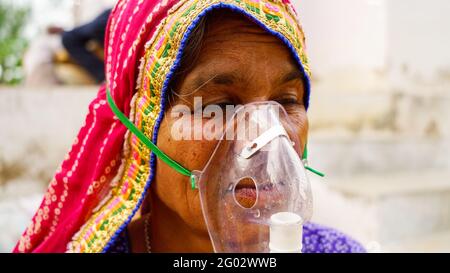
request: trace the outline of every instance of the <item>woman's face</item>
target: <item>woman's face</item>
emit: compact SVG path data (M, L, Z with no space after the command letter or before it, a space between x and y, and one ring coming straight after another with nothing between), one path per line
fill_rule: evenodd
M228 13L226 18L214 19L210 20L207 31L204 37L200 54L192 69L176 84L175 89L177 99L166 112L160 128L157 143L158 147L173 159L189 170L202 170L213 152L218 140L176 140L172 134L172 127L176 123L180 124L180 116L170 114L175 106L182 104L187 106L194 112L194 97L201 97L204 107L213 104L218 106L245 104L258 101L276 101L283 106L293 122L295 128L293 133L297 135L302 144L306 143L308 124L306 112L303 102L304 96L304 86L302 74L287 47L277 38L267 33L257 25L241 16ZM158 159L155 183L152 187L154 195L169 208L177 213L184 222L197 232L207 232L202 213L198 190L192 190L188 177L181 175Z

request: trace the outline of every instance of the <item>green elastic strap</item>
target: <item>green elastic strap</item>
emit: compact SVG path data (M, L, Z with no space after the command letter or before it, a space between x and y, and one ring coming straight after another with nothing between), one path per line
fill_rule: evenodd
M305 168L305 169L321 177L323 177L326 175L308 166L307 162L308 156L308 150L307 145L305 145L303 154L302 159L305 163L306 161Z
M192 188L195 189L195 178L190 171L185 168L175 161L169 157L163 152L145 135L119 110L112 97L108 87L106 91L107 93L107 100L110 107L113 112L124 125L141 141L160 159L182 175L190 177L191 183Z
M112 97L109 88L106 89L107 95L107 100L110 107L113 112L122 123L141 141L160 159L171 167L179 173L185 176L190 177L190 181L192 189L196 189L195 181L195 177L191 172L169 157L163 152L144 134L140 130L119 110ZM324 174L306 165L304 168L324 178ZM305 147L302 159L306 160L308 156L307 147Z

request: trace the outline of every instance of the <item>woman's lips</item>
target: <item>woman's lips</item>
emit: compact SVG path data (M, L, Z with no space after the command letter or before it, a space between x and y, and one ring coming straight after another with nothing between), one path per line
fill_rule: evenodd
M253 185L244 185L238 184L236 187L234 192L236 200L239 204L245 208L251 208L255 205L257 198L257 192L256 187L253 183ZM272 184L271 184L260 185L258 194L260 195L259 198L261 202L265 202L267 198L267 196L272 194L274 188Z
M235 196L236 200L239 204L245 208L252 208L256 202L257 196L256 188L252 187L254 188L243 188L235 189Z

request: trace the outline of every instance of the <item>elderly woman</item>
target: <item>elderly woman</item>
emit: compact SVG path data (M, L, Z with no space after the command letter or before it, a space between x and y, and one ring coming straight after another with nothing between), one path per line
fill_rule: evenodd
M310 191L300 159L306 152L308 126L307 113L310 91L309 73L303 34L291 4L286 0L122 0L112 11L106 32L106 82L90 106L86 122L50 185L40 208L15 248L15 252L239 252L274 251L274 241L269 248L269 230L267 219L266 211L277 213L285 210L295 212L287 215L303 228L290 233L292 240L300 236L300 252L360 252L365 251L358 243L339 232L307 221L310 216ZM267 127L258 110L249 110L250 119L257 116L258 128L270 128L257 136L250 148L245 141L237 142L215 138L178 138L175 127L198 120L209 120L214 118L194 115L183 118L183 114L198 111L195 101L201 99L200 112L212 104L222 109L242 104L248 111L248 104L279 112L281 117L272 119L279 126ZM251 172L256 157L266 166L248 177L264 177L264 185L251 179L240 186L230 183L234 197L230 198L221 187L231 174ZM268 181L267 177L287 177L282 181ZM264 146L278 145L276 149L260 149ZM188 170L206 170L197 174ZM194 135L197 129L187 126Z

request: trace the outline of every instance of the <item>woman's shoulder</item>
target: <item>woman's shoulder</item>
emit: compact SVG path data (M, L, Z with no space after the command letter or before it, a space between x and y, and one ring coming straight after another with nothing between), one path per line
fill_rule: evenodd
M303 228L303 252L306 253L365 253L366 251L362 245L358 242L349 236L335 229L314 223L306 223Z

